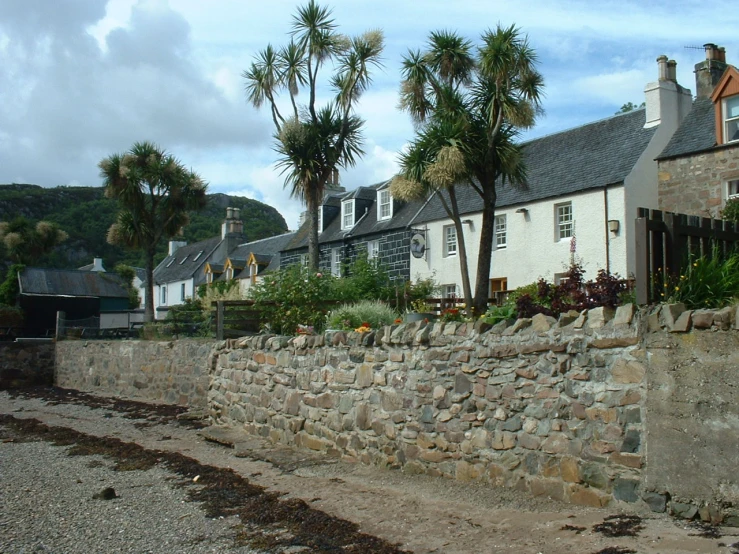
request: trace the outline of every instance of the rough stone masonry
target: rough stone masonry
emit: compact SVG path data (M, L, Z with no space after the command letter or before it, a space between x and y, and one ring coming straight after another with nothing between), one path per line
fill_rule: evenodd
M640 327L631 304L614 311L602 307L583 314L572 312L557 320L543 315L498 325L484 332L481 323L416 323L384 328L375 333L336 332L295 338L258 336L225 342L214 354L208 404L213 419L219 423L240 427L278 442L324 451L330 455L463 480L479 479L581 504L603 506L614 499L632 502L640 498L644 447L645 350L639 343Z

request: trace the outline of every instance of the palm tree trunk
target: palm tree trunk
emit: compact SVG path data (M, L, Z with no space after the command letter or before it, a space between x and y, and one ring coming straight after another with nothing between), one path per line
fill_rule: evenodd
M154 321L154 293L153 270L153 263L155 254L153 250L149 251L147 249L145 263L146 279L147 279L145 291L145 303L144 322L148 323Z
M464 239L463 226L461 222L461 217L459 213L455 188L453 186L448 188L453 220L458 239L457 241L458 245L461 276L466 309L467 314L471 316L472 304L472 296L469 275L468 259L466 249L466 243Z
M483 194L483 204L482 221L480 235L480 242L476 278L476 283L474 301L474 309L475 315L483 315L487 310L487 304L489 293L489 287L490 271L494 233L495 205L497 197L494 186L489 183L481 183Z
M306 203L308 214L309 231L308 244L308 248L309 266L312 271L318 271L319 267L318 221L318 208L319 204L318 195L315 187L311 186L307 192L306 197Z

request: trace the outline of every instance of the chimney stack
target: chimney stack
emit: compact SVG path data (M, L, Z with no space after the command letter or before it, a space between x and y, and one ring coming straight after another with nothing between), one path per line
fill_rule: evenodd
M692 97L689 89L684 88L677 83L676 60L670 60L664 55L657 57L658 71L658 81L647 84L645 90L646 118L645 129L669 122L669 126L676 126L692 107Z
M706 59L695 65L696 93L697 97L710 97L715 87L718 83L727 67L726 61L725 48L716 45L712 43L704 44Z
M222 239L225 239L229 235L238 235L240 238L243 234L243 223L240 219L240 209L238 208L228 207L226 211L226 219L222 225Z

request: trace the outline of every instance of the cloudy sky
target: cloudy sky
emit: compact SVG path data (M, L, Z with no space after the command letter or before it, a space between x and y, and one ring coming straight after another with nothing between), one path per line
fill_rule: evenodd
M0 0L0 183L32 183L48 187L60 185L100 186L97 161L114 152L123 152L136 141L151 140L166 148L210 182L210 191L253 197L276 207L294 229L301 207L283 188L284 179L274 167L271 121L267 110L257 111L245 103L241 74L256 53L270 43L279 46L286 42L292 15L300 2L235 0ZM397 153L414 134L407 116L396 109L400 61L409 48L421 48L430 30L455 30L472 40L498 23L519 25L538 53L546 85L545 114L527 137L544 135L612 115L624 102L642 103L644 84L657 79L656 57L663 53L678 62L678 82L694 91L693 65L705 57L701 46L709 41L726 47L728 63L739 61L739 12L734 1L715 0L708 5L702 0L620 0L616 1L500 0L335 0L330 4L341 32L351 35L380 28L387 37L383 69L375 72L373 88L363 97L359 110L365 121L365 159L341 177L347 189L388 179L394 173Z

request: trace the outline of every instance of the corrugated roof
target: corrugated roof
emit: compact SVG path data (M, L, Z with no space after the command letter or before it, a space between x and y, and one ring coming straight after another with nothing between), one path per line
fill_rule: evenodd
M561 196L623 182L630 172L654 135L657 127L644 129L645 115L644 109L637 110L536 139L523 144L527 175L527 189L521 190L508 185L497 186L497 208ZM480 212L482 208L482 198L470 187L461 186L457 191L460 213ZM438 198L434 197L423 209L413 224L448 218Z
M683 156L692 153L708 150L716 146L715 108L710 98L701 97L695 100L691 110L685 117L667 145L657 159Z
M62 296L97 297L114 298L128 298L128 293L123 282L117 275L105 273L75 270L65 270L27 267L19 275L20 290L22 294Z
M167 256L155 269L153 273L154 283L167 283L189 279L203 272L203 267L210 256L222 241L221 236L217 236L188 245L183 246L176 250L172 256Z

